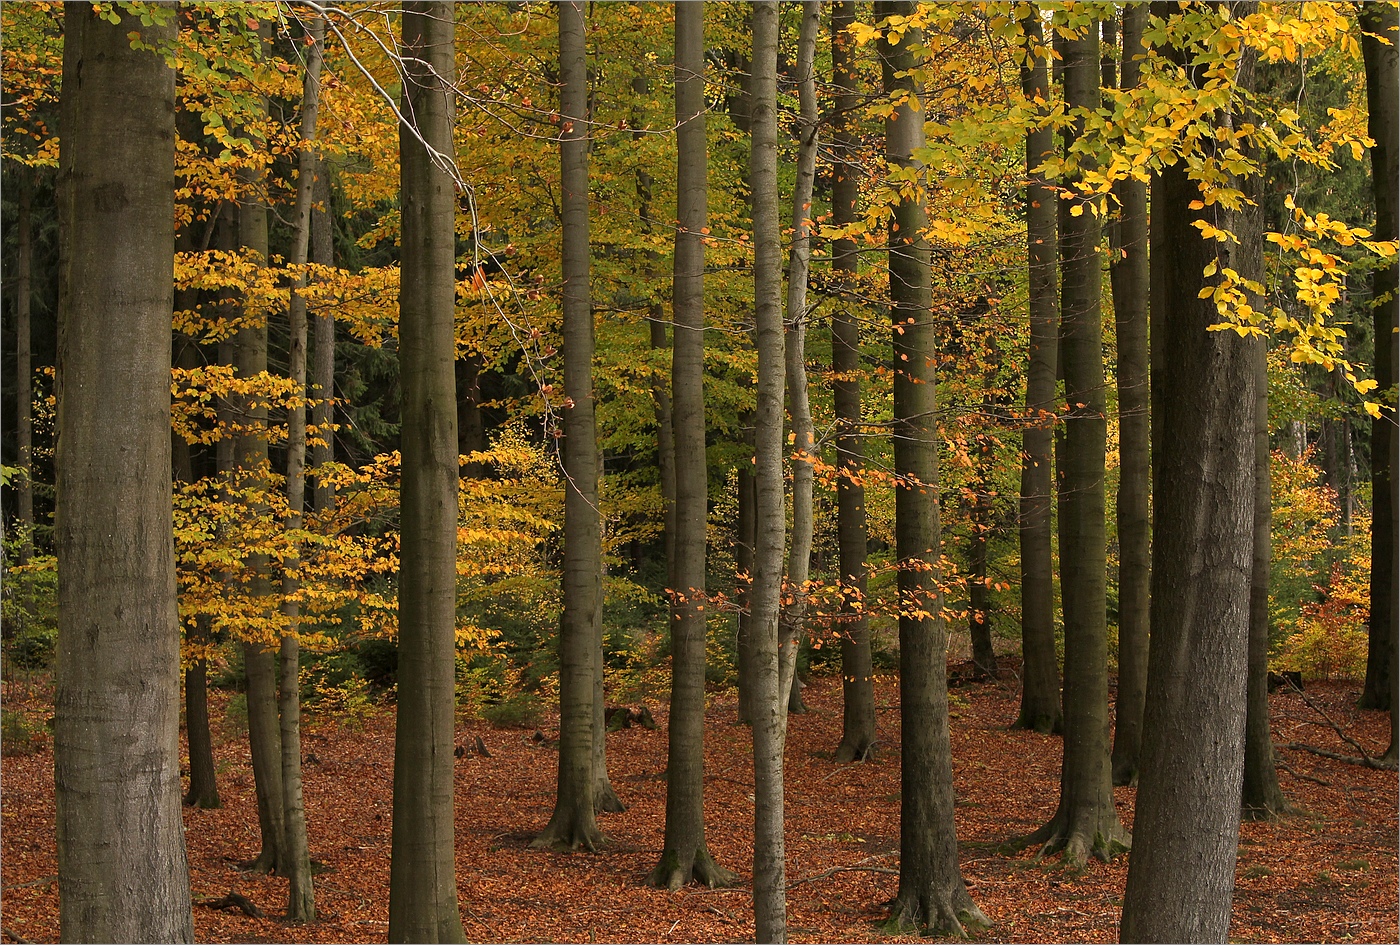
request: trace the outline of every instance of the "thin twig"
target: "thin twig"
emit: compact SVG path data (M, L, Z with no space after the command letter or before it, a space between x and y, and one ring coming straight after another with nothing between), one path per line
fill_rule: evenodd
M885 858L892 855L893 851L885 853L875 854L867 857L850 866L836 867L789 883L786 888L791 889L801 884L831 877L839 873L855 871L899 875L899 870L886 867L877 867L863 865L876 860Z
M1357 750L1360 755L1359 759L1298 745L1294 743L1287 747L1299 747L1327 757L1381 770L1396 770L1396 765L1386 765L1372 758L1366 751L1362 745L1346 733L1342 729L1324 710L1310 699L1297 684L1290 679L1289 686L1311 708L1323 717L1340 738Z
M7 928L0 928L0 933L21 945L35 945L34 941L18 935Z
M1309 752L1327 758L1376 770L1397 771L1397 763L1383 761L1364 754L1356 756L1335 752L1301 743L1287 743L1283 747L1289 749Z
M1276 765L1295 777L1315 783L1324 786L1331 786L1331 782L1325 780L1296 770L1287 762L1280 758L1275 758Z
M39 879L22 883L7 885L3 887L4 891L47 885L57 882L58 878L55 874Z

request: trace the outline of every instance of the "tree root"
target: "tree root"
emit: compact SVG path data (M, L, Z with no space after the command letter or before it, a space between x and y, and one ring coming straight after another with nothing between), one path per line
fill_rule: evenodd
M1036 861L1060 853L1064 865L1076 869L1082 868L1090 855L1104 862L1131 849L1131 834L1117 822L1116 810L1109 812L1113 823L1105 824L1102 817L1082 814L1072 820L1060 809L1049 822L1028 836L1007 844L1002 848L1015 853L1037 845Z
M627 808L615 791L610 781L605 779L601 783L594 786L594 814L605 813L618 813L625 812Z
M1344 754L1301 743L1286 743L1281 747L1292 750L1306 751L1323 757L1376 770L1397 771L1397 761L1373 757L1363 752L1358 756ZM1350 739L1346 739L1360 750L1360 746ZM1318 783L1327 784L1320 780ZM1307 777L1302 775L1296 775L1302 777Z
M230 910L235 909L252 918L263 918L263 913L259 907L248 898L234 891L230 891L225 897L198 899L194 901L194 905L220 910Z
M838 745L834 753L834 762L838 764L873 761L876 740L864 741L847 740L844 736L842 740Z
M712 889L732 886L738 879L738 875L718 865L705 847L701 846L694 852L692 861L688 869L683 867L679 853L671 847L663 852L661 860L648 877L648 884L674 892L693 881Z
M544 829L529 845L529 849L561 853L571 853L580 852L597 853L606 842L602 834L595 826L592 830L580 826L574 818L563 818L562 822L553 820Z
M954 936L967 939L969 930L989 928L991 923L984 913L973 903L965 885L959 879L956 888L944 892L928 889L915 893L902 890L893 901L888 925L891 931L920 933L935 936Z

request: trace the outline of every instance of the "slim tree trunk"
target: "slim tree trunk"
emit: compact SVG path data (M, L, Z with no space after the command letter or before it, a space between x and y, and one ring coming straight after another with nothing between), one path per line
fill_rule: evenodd
M402 284L400 295L400 337L402 396L401 566L399 596L399 694L396 729L388 939L392 942L464 942L455 871L454 789L455 609L459 469L454 361L455 251L455 183L445 163L453 160L454 9L450 2L409 2L402 14L403 110L414 119L415 129L400 128Z
M253 871L284 874L285 840L280 729L277 703L275 658L271 648L272 640L249 639L243 643L250 750L259 815L262 850L250 866ZM233 444L237 485L258 493L269 489L268 414L266 404L254 398L237 405L242 418L242 431ZM241 173L242 201L238 216L239 244L260 266L268 260L268 225L264 173L249 171ZM268 327L265 317L259 316L255 323L243 327L236 336L236 374L241 378L254 378L268 371ZM247 566L251 574L247 591L249 597L270 599L272 593L266 554L251 555ZM265 503L253 511L266 515Z
M899 601L901 753L901 828L899 888L891 910L895 923L921 927L932 933L962 933L965 927L988 924L971 898L958 866L946 681L946 656L949 632L939 588L940 530L936 409L935 340L931 309L930 253L924 232L927 223L921 195L903 199L895 208L889 235L889 287L893 333L894 400L895 528ZM885 90L896 105L885 126L887 158L891 168L919 173L923 170L915 155L925 144L922 103L917 97L916 51L923 43L922 30L908 29L893 43L887 33L880 44ZM877 19L911 15L916 5L908 0L876 3Z
M20 565L28 564L33 552L32 431L32 395L31 326L30 312L32 289L31 209L33 180L32 170L24 166L19 172L19 191L16 233L18 255L16 269L16 346L17 416L16 431L20 474L16 486L16 494L20 540L18 559Z
M1113 784L1131 784L1137 776L1149 640L1149 586L1151 569L1150 494L1150 416L1148 338L1149 275L1146 183L1128 178L1113 185L1121 210L1111 247L1110 270L1116 326L1120 472L1116 514L1120 553L1119 584L1118 680L1112 762ZM1122 89L1130 90L1140 83L1143 32L1147 21L1147 6L1139 4L1123 7Z
M876 739L872 660L869 625L865 610L867 537L864 487L861 478L864 467L861 396L859 323L852 310L854 299L847 291L857 276L859 256L853 239L836 240L832 248L832 270L842 291L832 315L832 386L836 420L838 549L842 599L841 642L843 729L834 757L839 764L869 758ZM859 143L853 123L858 101L852 38L848 31L856 23L855 0L837 0L833 7L831 28L834 83L838 90L834 106L838 118L833 133L832 225L843 227L856 220L860 174L855 156Z
M601 576L601 539L598 503L598 464L592 374L594 342L589 277L587 70L583 3L570 0L557 4L561 88L560 121L563 299L563 341L565 405L563 438L565 485L563 604L559 637L560 727L556 806L547 827L532 843L533 848L596 852L603 839L595 821L593 792L594 678L593 655Z
M1232 231L1236 223L1220 205L1189 210L1200 191L1181 162L1163 169L1153 187L1152 242L1161 272L1153 281L1153 424L1159 433L1153 457L1154 506L1153 631L1135 824L1136 848L1130 860L1120 932L1123 941L1226 942L1234 883L1244 757L1251 570L1255 554L1257 340L1207 330L1221 318L1212 301L1198 298L1207 265L1230 266L1242 274L1260 271L1260 242L1222 243L1202 238L1194 220ZM1175 3L1154 6L1153 15L1179 15ZM1250 60L1238 71L1243 88L1250 88Z
M1026 141L1028 180L1026 194L1030 343L1026 396L1028 423L1023 435L1023 459L1020 493L1020 544L1022 568L1022 697L1019 715L1013 726L1048 734L1060 730L1062 723L1059 673L1055 643L1052 544L1053 433L1056 388L1058 331L1057 264L1057 196L1043 176L1034 170L1054 151L1053 131L1048 127L1029 131ZM1049 89L1046 58L1034 57L1021 70L1022 91L1028 99L1049 102ZM1028 40L1037 45L1044 41L1040 15L1033 10L1021 23Z
M1065 631L1064 746L1059 805L1053 818L1024 842L1041 845L1045 854L1063 850L1066 863L1081 865L1090 854L1106 860L1127 849L1131 838L1119 822L1112 791L1109 748L1106 617L1106 552L1104 480L1107 427L1101 340L1099 222L1086 205L1079 217L1067 212L1061 219L1062 313L1061 352L1067 402L1059 476L1061 581ZM1064 39L1063 73L1067 106L1092 109L1099 105L1099 41L1097 25L1091 22L1080 37ZM1068 138L1083 132L1078 123ZM1089 161L1088 155L1080 155L1081 166Z
M756 543L756 486L753 469L753 412L740 413L740 425L745 431L745 445L749 452L742 457L736 474L737 512L735 551L736 575L734 596L739 609L736 641L737 711L739 723L751 724L753 719L753 688L751 672L753 666L751 593Z
M977 440L977 473L972 487L974 491L969 515L970 535L968 587L968 623L974 669L978 676L984 678L994 678L999 674L992 632L990 600L987 573L989 535L992 528L992 500L987 475L995 459L993 445L986 435L978 435ZM986 409L992 409L988 403Z
M1394 758L1395 704L1397 647L1393 644L1398 626L1396 537L1400 522L1396 496L1397 416L1393 398L1397 380L1397 349L1395 335L1400 304L1400 269L1393 260L1372 274L1372 297L1379 301L1373 309L1377 399L1386 405L1372 422L1371 462L1373 515L1372 530L1371 602L1366 680L1360 702L1362 707L1391 709L1393 737L1389 756ZM1361 9L1369 120L1368 134L1377 144L1371 149L1372 181L1376 210L1375 240L1395 240L1400 234L1400 126L1400 81L1397 77L1398 20L1396 9L1388 4L1364 4Z
M704 680L705 660L705 552L707 517L707 480L703 389L704 257L703 232L707 213L704 72L704 4L700 2L675 3L675 106L677 129L677 165L678 217L673 276L673 357L672 380L676 469L676 554L671 612L673 680L670 704L665 833L661 858L649 877L652 884L675 890L693 879L710 886L728 885L735 875L714 862L705 844L703 805Z
M56 545L60 569L58 658L55 682L54 761L60 936L63 941L191 942L193 924L180 799L179 744L180 652L171 510L170 393L170 316L172 312L175 76L163 57L148 48L174 42L176 25L146 25L129 13L110 23L86 4L65 9L59 188L60 262ZM113 252L113 233L122 234L121 252ZM132 34L148 45L133 50Z
M303 793L300 738L299 609L299 556L283 561L282 611L287 627L281 638L279 707L283 791L282 804L286 845L283 871L289 882L287 920L291 922L314 922L316 916ZM313 188L318 163L314 147L325 20L315 16L307 27L310 44L303 49L307 64L304 78L293 245L288 262L293 266L303 266L308 260L312 219ZM288 527L296 531L302 528L305 506L307 434L307 408L300 404L288 410L287 476ZM304 275L293 277L289 308L288 369L298 394L307 393L307 305L300 291L307 284Z
M310 447L311 467L318 473L335 460L334 441L335 349L335 322L331 312L327 309L312 316L312 395L316 401L311 410L311 424L315 428L317 439ZM335 266L335 258L331 212L331 192L328 166L323 158L317 162L313 194L309 254L310 261L325 266ZM313 508L320 513L334 505L334 489L317 477L313 494Z

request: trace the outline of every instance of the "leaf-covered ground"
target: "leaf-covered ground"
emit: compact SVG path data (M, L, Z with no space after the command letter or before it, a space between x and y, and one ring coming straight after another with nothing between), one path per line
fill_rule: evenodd
M612 779L629 810L602 818L611 845L600 855L556 855L529 851L528 840L550 817L557 754L522 731L462 720L457 743L470 747L479 735L492 756L467 752L457 763L458 875L466 934L472 941L572 941L695 942L752 940L749 889L658 891L643 882L660 853L664 823L665 705L652 703L660 730L635 727L607 736ZM241 892L263 909L265 919L196 907L196 938L207 942L383 941L387 928L393 738L392 707L382 710L358 730L311 715L304 741L307 803L313 857L326 867L317 878L318 924L297 927L283 924L284 882L238 872L237 864L259 852L256 815L247 744L225 721L223 694L212 708L223 809L185 811L193 893L200 900ZM1397 941L1397 776L1285 749L1281 782L1300 814L1275 823L1245 823L1242 832L1231 939L1242 942ZM982 941L1115 941L1127 858L1073 872L1028 853L1003 856L997 846L1035 828L1054 812L1057 789L1060 740L1005 728L1016 713L1017 687L1010 680L955 689L953 739L962 866L975 899L995 924ZM830 758L840 731L840 680L820 677L804 693L811 712L791 719L787 765L787 850L790 934L793 941L900 941L881 930L882 906L895 892L899 829L897 681L885 677L876 684L881 744L875 762L837 767ZM2 921L6 940L58 941L51 748L34 755L3 758ZM707 730L706 819L709 845L719 862L747 876L751 862L752 788L749 730L736 724L733 695L711 696ZM1384 714L1354 710L1355 686L1317 684L1306 694L1370 752L1382 751L1389 733ZM1301 697L1280 691L1273 698L1276 739L1354 753ZM42 721L51 713L44 687L8 685L4 704ZM1134 790L1116 790L1121 817L1131 825Z

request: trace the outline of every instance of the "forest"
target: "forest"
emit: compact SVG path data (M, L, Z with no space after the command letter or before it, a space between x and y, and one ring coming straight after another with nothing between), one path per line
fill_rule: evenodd
M1400 10L1395 2L481 2L12 2L0 6L3 586L0 590L0 942L914 941L1396 941L1398 821L1397 313L1400 309Z

